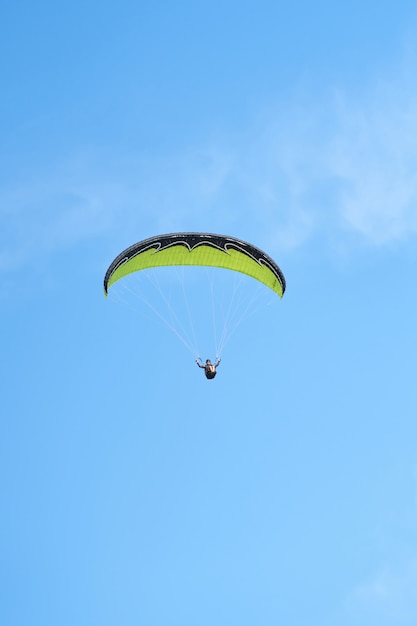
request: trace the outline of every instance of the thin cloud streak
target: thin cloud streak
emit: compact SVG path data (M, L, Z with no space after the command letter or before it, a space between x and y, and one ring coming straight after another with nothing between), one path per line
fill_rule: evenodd
M372 580L357 587L353 592L347 602L347 612L358 626L362 624L378 624L382 626L411 625L417 623L417 599L416 595L417 583L417 555L401 568L394 569L391 565L387 565L378 572Z
M271 226L276 229L282 245L302 246L313 236L346 242L351 237L371 246L384 246L407 239L417 234L417 82L404 84L402 78L382 85L376 85L363 94L352 96L339 90L318 101L310 101L306 93L295 105L277 115L278 121L267 122L260 138L255 139L246 155L246 162L240 161L242 184L248 186L248 195L258 200L256 209L269 217Z
M381 245L408 237L417 233L417 94L404 98L404 90L401 85L394 84L377 88L368 102L359 107L357 103L350 105L345 101L340 109L341 132L329 151L329 159L333 164L335 174L344 183L344 191L341 195L340 212L347 225L362 235L371 243Z
M417 623L417 533L417 474L415 468L412 473L414 485L410 507L405 510L396 512L396 523L394 527L382 529L377 533L379 550L384 553L383 563L375 573L366 580L357 585L348 595L345 605L345 614L348 619L348 623L357 626L370 626L374 624L380 626L388 626L413 625Z
M259 244L290 250L307 245L312 238L342 242L345 250L361 241L371 246L386 246L413 237L417 232L417 82L403 71L398 78L371 86L366 92L353 96L339 90L314 99L307 89L255 120L251 127L233 135L227 134L162 157L148 158L144 155L91 153L69 159L34 181L21 181L18 188L5 188L0 194L0 221L4 238L0 251L0 270L4 272L26 265L35 252L46 254L104 235L136 232L145 237L153 231L188 230L218 230L249 238L253 232Z

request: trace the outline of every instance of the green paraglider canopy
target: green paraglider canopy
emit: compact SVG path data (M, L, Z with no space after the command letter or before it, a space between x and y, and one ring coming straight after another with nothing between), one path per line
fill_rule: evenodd
M264 252L251 244L232 237L206 233L173 233L152 237L136 243L119 254L110 265L105 275L104 284L105 296L113 284L128 274L149 268L167 266L209 266L232 270L248 275L262 283L282 297L285 291L286 285L284 276L277 264Z

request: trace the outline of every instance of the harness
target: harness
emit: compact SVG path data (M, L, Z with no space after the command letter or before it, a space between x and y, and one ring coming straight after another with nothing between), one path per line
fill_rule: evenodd
M207 379L213 379L216 375L216 370L214 366L212 365L210 365L205 367L205 374Z

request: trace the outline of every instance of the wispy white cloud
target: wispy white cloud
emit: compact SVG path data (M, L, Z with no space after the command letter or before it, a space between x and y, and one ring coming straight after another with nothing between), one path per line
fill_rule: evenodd
M346 623L353 626L414 626L417 622L417 475L415 469L413 473L414 483L414 490L413 497L410 507L405 511L396 511L393 517L396 523L382 532L380 528L377 534L378 544L382 553L381 558L382 565L375 568L374 574L356 586L349 594L346 601Z
M270 114L259 137L249 143L244 159L238 160L242 184L247 186L250 197L257 198L256 210L268 216L271 226L279 235L282 245L301 245L314 235L342 240L352 235L370 245L386 245L406 239L417 234L417 79L403 74L388 81L369 85L365 92L352 94L341 89L333 90L326 96L314 99L305 93L300 94L292 105Z
M208 147L203 145L176 156L171 163L171 169L157 167L142 187L142 193L154 198L153 207L162 207L160 222L168 228L180 228L183 223L212 224L239 230L239 236L249 236L252 231L267 245L269 241L281 249L295 248L307 244L313 237L354 246L359 242L372 246L383 246L407 240L417 234L417 78L402 70L395 76L376 82L354 93L338 87L318 96L300 88L292 99L269 109L258 117L251 126L233 135L224 134L221 140L214 141Z
M373 579L357 587L350 596L347 603L347 611L352 620L352 624L359 626L365 625L370 626L396 626L407 625L412 626L417 623L417 555L401 566L386 566L376 573Z
M85 153L37 174L37 180L20 180L17 186L5 186L0 192L0 224L1 230L0 269L6 271L25 264L37 250L48 254L107 233L120 234L128 244L133 233L138 237L161 231L198 229L236 232L241 237L252 238L269 249L290 249L305 245L313 238L347 242L360 238L365 244L382 246L407 239L417 234L417 80L412 72L401 71L394 77L379 81L354 94L340 88L318 95L300 87L291 98L261 114L246 128L232 134L225 131L216 137L168 154L154 156L96 152Z
M87 237L91 231L91 221L97 209L88 197L84 190L75 188L55 179L50 181L50 185L36 183L26 185L23 190L10 190L2 194L1 199L2 209L0 215L2 234L2 247L0 259L0 269L9 269L26 263L37 250L51 252L55 247L69 245L77 239Z
M334 139L328 149L329 166L342 183L339 209L344 223L374 244L383 244L413 235L417 232L417 81L414 94L400 80L379 86L362 102L351 102L345 97L338 111L340 123L340 132Z

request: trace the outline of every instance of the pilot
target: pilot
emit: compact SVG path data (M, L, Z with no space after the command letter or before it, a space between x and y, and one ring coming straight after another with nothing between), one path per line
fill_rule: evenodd
M200 363L201 360L200 356L197 360L196 358L196 363L199 367L204 369L205 371L205 375L207 379L212 379L216 376L216 372L217 368L221 361L220 357L216 357L216 363L214 364L211 363L210 359L206 360L205 364Z

